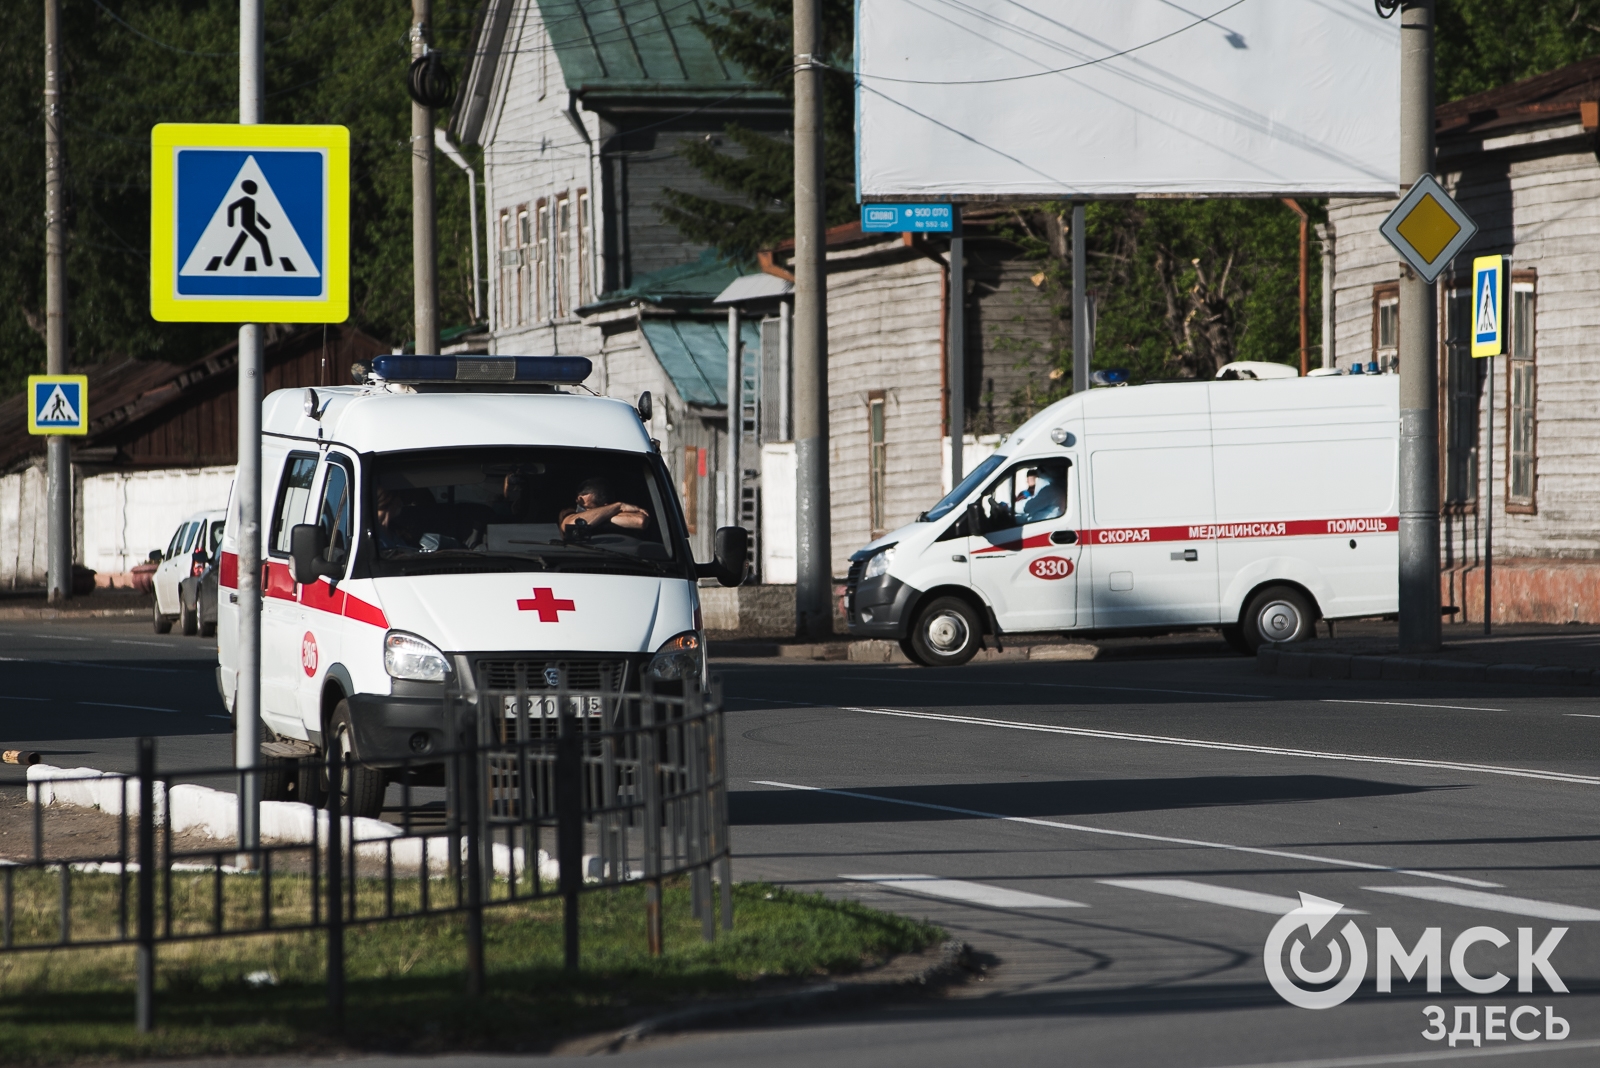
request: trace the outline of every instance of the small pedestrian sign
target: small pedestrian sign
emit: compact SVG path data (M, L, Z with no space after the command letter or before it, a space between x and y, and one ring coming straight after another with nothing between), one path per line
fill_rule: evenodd
M1479 227L1453 200L1431 174L1426 174L1417 180L1380 227L1381 233L1426 282L1433 283L1477 232Z
M87 377L83 375L35 375L28 378L28 433L35 435L85 435L87 431Z
M152 130L151 309L159 321L252 322L340 322L348 317L348 130L341 126L249 126L198 124L160 124Z
M1506 319L1505 280L1505 257L1497 255L1474 258L1473 263L1473 319L1471 353L1474 358L1498 356L1504 353Z

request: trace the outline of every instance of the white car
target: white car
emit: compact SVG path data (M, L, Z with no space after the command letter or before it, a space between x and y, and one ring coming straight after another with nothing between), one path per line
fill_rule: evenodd
M151 562L159 562L152 580L152 623L156 633L169 633L183 611L179 590L179 583L187 577L200 574L211 554L220 546L226 514L223 510L199 512L180 523L165 551L155 550L150 555ZM184 633L194 633L193 629L185 627Z

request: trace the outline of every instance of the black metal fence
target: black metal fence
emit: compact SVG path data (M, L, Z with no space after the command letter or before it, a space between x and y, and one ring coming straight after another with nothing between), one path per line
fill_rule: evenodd
M648 952L662 952L662 879L688 876L693 907L707 941L733 924L721 694L685 682L681 695L655 692L647 682L638 692L567 688L565 671L548 689L517 675L511 687L455 689L446 700L457 743L388 772L400 798L381 821L352 818L343 811L354 768L331 753L322 768L328 805L323 812L295 803L263 812L263 842L245 853L237 841L174 842L175 812L192 803L195 782L297 773L280 763L247 772L232 768L159 768L153 739L139 738L136 774L30 781L33 857L0 865L0 952L136 945L137 1019L141 1031L153 1026L155 951L163 943L267 933L326 931L328 1003L336 1021L344 1006L344 928L457 913L465 915L468 991L484 990L483 910L552 896L562 898L566 967L579 966L579 895L586 890L644 882ZM75 789L118 820L117 849L92 855L60 855L46 846L50 803ZM115 875L111 913L75 902L74 877L88 870ZM33 904L54 897L54 922L35 914L19 927L16 900L19 887ZM253 873L254 879L224 879L229 867Z

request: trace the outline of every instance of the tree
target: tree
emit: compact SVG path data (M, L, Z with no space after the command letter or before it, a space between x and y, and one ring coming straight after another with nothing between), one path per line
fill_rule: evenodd
M750 261L758 250L771 248L793 235L793 146L790 138L761 133L735 122L725 127L725 147L708 140L688 142L680 149L686 160L710 180L740 199L733 202L666 190L663 218L691 240L711 245L732 261ZM854 11L852 0L821 0L822 55L829 66L823 76L824 184L826 223L835 225L855 219L854 98L851 65ZM755 0L747 4L716 5L713 16L697 24L719 56L740 66L754 82L793 98L792 56L793 52L792 7L790 0Z
M1600 53L1600 0L1442 0L1438 3L1435 60L1437 97L1442 103L1551 71Z
M62 0L63 132L66 182L68 322L72 363L79 366L120 355L187 362L235 336L231 326L156 324L148 311L149 130L157 121L234 122L237 118L238 7L234 0ZM410 111L402 77L409 62L408 11L389 0L276 0L266 6L267 121L287 123L337 123L351 127L352 323L388 341L411 335ZM15 149L0 159L0 196L9 209L0 213L0 392L16 392L24 375L43 370L44 221L43 217L42 4L17 8L8 34L0 39L0 60L14 73L0 92L0 124ZM466 192L448 169L440 172L438 191L442 322L467 322L471 314ZM466 56L470 12L457 7L441 9L434 35L442 48Z

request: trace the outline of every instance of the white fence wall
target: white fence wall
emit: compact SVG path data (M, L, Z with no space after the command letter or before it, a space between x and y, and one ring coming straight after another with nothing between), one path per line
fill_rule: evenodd
M187 469L171 469L97 475L81 480L82 524L78 540L78 561L97 572L97 581L104 586L110 576L122 576L144 561L152 549L165 549L178 525L188 516L201 511L224 509L235 471L231 466ZM39 559L43 568L42 524ZM43 515L42 477L39 513ZM0 525L0 537L9 529Z
M47 480L43 466L36 466L0 478L0 587L9 588L45 587L47 579Z

